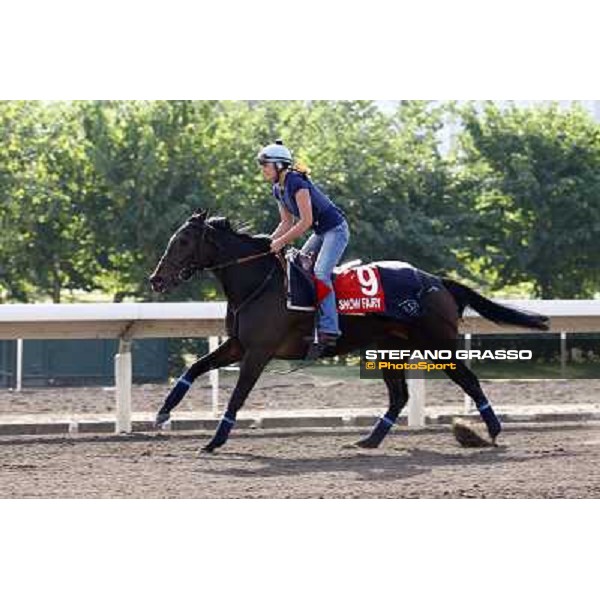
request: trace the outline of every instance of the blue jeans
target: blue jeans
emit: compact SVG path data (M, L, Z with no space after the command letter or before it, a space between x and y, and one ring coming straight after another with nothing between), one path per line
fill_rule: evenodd
M306 253L310 252L318 253L314 271L316 277L332 288L332 272L345 251L349 238L349 229L346 220L323 234L313 233L301 249ZM336 304L335 293L333 292L326 296L320 306L318 326L319 331L329 333L340 334Z

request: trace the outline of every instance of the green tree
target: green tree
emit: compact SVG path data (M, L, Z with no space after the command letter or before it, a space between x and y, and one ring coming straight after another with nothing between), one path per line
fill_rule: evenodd
M546 298L558 297L579 298L592 296L600 283L598 260L600 251L600 126L579 106L565 111L556 105L528 108L509 107L502 109L491 103L486 103L481 110L471 104L462 111L465 133L461 140L463 182L470 182L463 189L473 212L478 218L474 232L472 254L479 257L479 267L497 289L524 281L533 281L536 295Z
M443 125L446 107L413 101L401 103L396 112L390 115L381 111L375 103L368 101L313 102L305 119L298 120L301 126L296 134L300 154L306 156L314 168L314 178L344 209L350 222L352 234L349 254L369 260L380 259L407 260L420 267L437 272L461 268L454 255L454 246L461 240L456 225L456 208L451 200L452 180L447 161L440 151L439 132Z
M208 179L202 173L214 159L204 150L213 134L213 110L217 104L208 102L94 102L81 104L79 108L86 138L87 155L93 166L94 211L92 222L101 272L97 279L98 286L114 295L116 301L128 295L143 298L150 294L146 278L155 265L168 239L176 227L199 206L211 205Z
M2 195L3 241L0 250L4 267L4 282L10 297L21 300L50 296L54 302L60 302L65 289L93 289L95 266L88 260L91 240L86 203L89 166L86 161L80 128L69 105L64 104L20 103L3 103L0 114L3 142L2 171Z
M254 158L259 148L280 136L312 169L311 177L346 211L353 232L347 257L406 260L432 272L457 274L498 289L531 281L540 296L588 297L598 289L600 143L597 124L580 108L565 112L555 107L501 110L491 104L459 108L438 103L405 101L389 114L370 101L330 101L168 102L113 101L60 103L0 102L0 293L8 299L26 301L49 297L58 303L68 290L102 290L118 301L127 296L140 299L153 297L146 282L172 232L199 206L247 225L252 232L271 232L279 218L275 202ZM213 299L219 291L208 276L178 289L169 299ZM450 152L441 152L440 135L446 121L459 116L465 129Z

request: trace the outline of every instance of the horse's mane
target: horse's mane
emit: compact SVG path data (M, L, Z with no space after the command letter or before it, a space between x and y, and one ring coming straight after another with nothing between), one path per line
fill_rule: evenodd
M234 228L226 217L215 216L206 220L206 223L217 230L232 234L233 235L242 241L250 242L256 247L260 248L260 250L265 251L270 248L271 238L267 235L263 234L253 235L244 230L238 230Z

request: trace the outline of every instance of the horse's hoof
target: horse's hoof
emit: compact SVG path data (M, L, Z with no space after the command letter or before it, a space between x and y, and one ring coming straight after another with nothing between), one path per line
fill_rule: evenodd
M158 413L155 419L155 423L154 424L155 428L159 429L163 427L170 419L170 413Z
M209 444L201 448L200 453L203 454L211 454L214 452L215 448L215 447Z
M355 446L366 449L374 449L378 447L379 446L379 442L372 440L369 438L365 438L361 440L360 440L355 443Z
M462 419L455 419L452 424L452 431L456 440L461 446L470 448L495 446L495 438L488 438L486 434L481 431L481 428Z

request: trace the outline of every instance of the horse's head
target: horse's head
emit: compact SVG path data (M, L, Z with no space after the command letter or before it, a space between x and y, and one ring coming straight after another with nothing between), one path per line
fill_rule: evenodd
M191 277L197 271L205 269L220 269L254 253L270 254L270 236L261 235L253 236L245 232L234 230L226 218L218 217L206 218L206 211L198 211L183 224L170 239L166 249L150 279L150 283L154 291L164 293Z
M195 271L205 268L214 262L216 247L210 243L207 234L208 226L206 222L207 211L198 211L187 220L173 235L170 239L166 249L153 273L149 279L152 288L154 292L164 293L175 287L180 283L189 279Z

